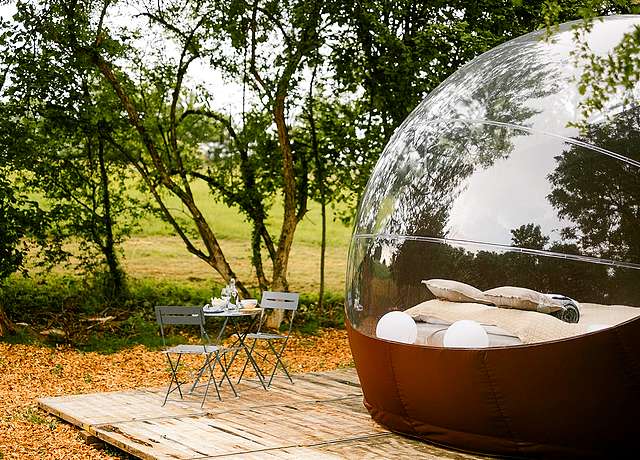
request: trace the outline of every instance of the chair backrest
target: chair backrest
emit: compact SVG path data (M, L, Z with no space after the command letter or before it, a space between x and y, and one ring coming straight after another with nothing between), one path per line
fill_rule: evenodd
M263 325L265 325L267 317L264 312L267 310L283 310L283 320L287 310L291 312L289 319L289 331L287 335L291 333L294 318L299 302L299 294L297 293L263 291L260 306L263 309L261 315L258 325L258 333L262 330Z
M205 319L202 307L184 306L155 306L156 321L160 326L163 343L165 343L164 328L165 325L199 325L200 327L201 338L209 342L209 338L204 327L205 323Z
M264 309L279 309L296 311L299 303L299 293L279 292L263 291L260 306Z

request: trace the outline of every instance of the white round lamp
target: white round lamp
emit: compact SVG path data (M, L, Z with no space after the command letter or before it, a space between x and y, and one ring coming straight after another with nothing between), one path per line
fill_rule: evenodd
M376 336L379 338L397 342L411 344L415 343L417 336L417 327L415 322L411 316L406 313L399 311L394 311L384 314L377 323L376 332Z
M471 320L459 320L450 325L444 335L443 342L444 346L448 348L486 348L489 344L489 338L484 328L478 322Z

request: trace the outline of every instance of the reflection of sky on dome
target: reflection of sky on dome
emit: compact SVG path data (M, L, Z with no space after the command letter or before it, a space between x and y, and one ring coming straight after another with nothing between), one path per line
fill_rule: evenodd
M490 168L478 171L467 179L463 186L463 190L452 206L446 229L447 238L479 241L500 244L509 244L512 236L510 231L525 224L533 223L541 226L543 234L550 235L552 241L558 237L557 230L570 222L560 220L546 197L551 191L551 185L546 177L554 170L556 163L554 156L568 147L560 139L536 135L515 135L511 138L514 145L514 156L499 160Z
M568 128L566 124L580 120L579 104L583 97L577 91L577 81L584 70L570 53L576 48L571 23L562 27L559 33L554 36L552 41L545 41L545 31L537 31L506 43L480 56L454 74L428 96L409 118L420 117L425 119L448 118L484 119L518 124L567 136L576 136L576 128ZM625 33L631 31L637 21L637 17L610 17L606 22L596 21L591 32L587 37L591 50L600 55L606 54L617 44ZM622 94L618 94L610 100L605 110L619 111Z
M592 173L603 172L624 180L617 187L633 187L633 177L623 171L623 163L613 167L611 157L624 160L637 143L636 107L623 105L622 93L610 99L603 113L596 112L589 122L590 128L581 134L567 123L581 121L580 100L577 84L582 72L571 53L574 49L574 33L570 25L563 26L553 42L543 40L544 30L508 42L478 57L455 73L427 97L395 132L377 163L363 197L356 226L356 234L400 235L465 240L494 244L511 245L511 231L527 224L539 225L543 234L553 243L572 244L584 240L581 228L585 223L561 210L570 208L577 212L581 207L566 201L552 205L549 196L553 191L555 200L566 186L569 199L581 192L572 193L571 185L582 172L568 168L593 155L602 155L595 168L591 159L586 166ZM596 21L589 37L591 48L600 54L608 53L640 19L636 16ZM386 245L382 259L387 263L394 252L395 242ZM605 182L596 184L604 194L616 193ZM576 232L574 238L559 233L566 229ZM636 260L635 256L625 254L621 260ZM591 248L590 254L597 254L600 248ZM589 191L588 181L579 186ZM551 182L551 173L558 183Z

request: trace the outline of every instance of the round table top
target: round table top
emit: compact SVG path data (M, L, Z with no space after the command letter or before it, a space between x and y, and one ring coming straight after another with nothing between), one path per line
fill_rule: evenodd
M216 311L204 309L203 310L205 316L217 316L221 317L236 316L252 316L257 314L261 312L263 308L257 307L253 307L251 308L227 309L220 311Z

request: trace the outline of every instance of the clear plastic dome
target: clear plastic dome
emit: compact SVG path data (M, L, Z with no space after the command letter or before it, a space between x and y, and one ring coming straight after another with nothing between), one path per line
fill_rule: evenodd
M450 324L460 320L472 320L483 326L489 339L488 347L519 346L576 337L633 320L640 314L640 218L640 108L620 95L610 99L603 110L587 120L587 128L575 127L582 122L577 78L583 72L572 53L576 46L571 24L565 24L547 41L543 30L514 39L476 58L447 79L419 105L393 135L375 167L361 202L350 249L346 291L346 310L350 327L368 336L386 338L377 328L382 317L392 311L406 312L417 323L416 345L442 347ZM485 297L457 302L437 296L427 285L429 280L450 280L471 285L484 294L486 290L506 286L530 289L544 296L535 308L506 308ZM609 53L640 21L636 15L598 19L587 37L591 49L598 54ZM555 313L571 304L579 310L579 321L568 322ZM545 310L546 300L555 307Z

